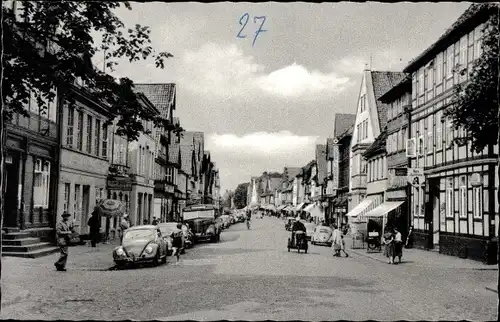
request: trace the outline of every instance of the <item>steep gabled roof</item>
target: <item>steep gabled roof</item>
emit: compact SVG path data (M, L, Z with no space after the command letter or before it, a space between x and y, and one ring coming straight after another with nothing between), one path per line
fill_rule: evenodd
M334 137L338 136L345 131L349 127L354 125L356 120L356 114L335 114L334 119Z
M147 84L144 83L140 84L134 84L134 90L138 92L142 92L150 101L160 112L171 107L175 110L175 105L176 85L173 83L165 83Z
M319 183L322 183L327 173L327 167L326 154L327 146L325 145L316 145L316 159L317 167L318 179Z
M285 167L284 172L285 170L289 179L292 178L292 179L296 177L301 171L301 167Z
M438 39L438 40L413 60L408 63L407 67L404 68L404 72L411 73L429 61L434 56L454 42L458 40L459 37L486 20L491 14L498 14L499 6L497 3L489 2L491 3L476 3L471 5Z
M192 161L193 145L180 145L181 163L181 170L187 174L192 176Z
M380 129L382 131L385 127L387 123L387 105L378 100L379 98L393 87L402 81L405 77L405 73L400 72L380 71L372 71L370 72L372 79L373 89L375 97Z
M372 157L381 153L385 153L386 151L386 146L387 132L385 128L381 133L375 140L367 149L363 154L364 159L368 159Z

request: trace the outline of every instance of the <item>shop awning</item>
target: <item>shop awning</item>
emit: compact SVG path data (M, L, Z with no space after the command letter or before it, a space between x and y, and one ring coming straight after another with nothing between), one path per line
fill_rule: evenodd
M316 204L311 204L307 206L304 208L304 211L309 212L314 208L316 207Z
M394 201L392 202L385 202L380 205L367 213L366 213L365 217L381 217L387 214L397 208L405 202L403 201Z
M365 199L353 209L345 216L349 217L356 217L368 208L374 202L375 198L374 198L369 197Z
M303 208L309 203L304 202L300 204L296 207L297 212L298 211L302 210L302 208Z

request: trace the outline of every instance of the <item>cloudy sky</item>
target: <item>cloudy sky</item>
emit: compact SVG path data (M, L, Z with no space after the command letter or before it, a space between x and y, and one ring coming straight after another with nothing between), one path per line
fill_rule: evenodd
M160 51L170 51L175 57L168 60L165 69L155 69L151 63L122 64L117 68L116 76L126 76L137 82L175 82L177 86L177 115L185 129L205 132L206 147L220 169L222 189L234 189L238 183L249 181L250 177L266 171L282 170L284 166L303 166L314 157L315 144L324 143L333 132L333 118L335 113L354 113L363 69L371 63L371 69L401 71L407 63L434 42L455 20L468 7L470 3L405 3L391 4L369 3L326 3L322 4L286 3L168 3L153 2L149 3L133 3L133 11L122 9L116 12L128 26L138 24L151 26L153 45ZM263 16L265 20L260 34L252 47L255 34L263 20L253 18ZM245 38L236 37L246 19L241 17L247 12L250 18L241 33Z

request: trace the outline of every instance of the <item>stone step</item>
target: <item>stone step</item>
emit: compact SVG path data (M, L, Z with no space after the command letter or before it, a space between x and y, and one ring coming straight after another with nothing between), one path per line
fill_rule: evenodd
M32 258L36 258L48 255L59 252L59 247L48 247L37 250L28 252L2 252L2 256L13 257Z
M17 246L30 245L38 243L41 243L40 238L28 237L30 238L13 239L9 240L5 239L2 241L4 246Z
M2 246L2 252L15 252L13 253L20 252L29 252L52 246L52 244L48 242L40 242L38 243L29 245L11 246L12 245L6 246Z
M28 238L32 236L29 233L25 232L16 232L14 233L8 233L3 235L3 239L13 240L15 239L19 239Z

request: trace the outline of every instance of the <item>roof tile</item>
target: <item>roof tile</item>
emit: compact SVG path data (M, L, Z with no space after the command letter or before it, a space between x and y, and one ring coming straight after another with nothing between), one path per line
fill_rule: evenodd
M379 119L380 130L382 131L385 127L387 123L387 105L378 100L384 94L390 89L399 83L404 79L405 73L400 72L380 71L371 71L372 81L375 98L376 102L377 112Z
M340 114L336 113L334 117L334 137L336 137L340 135L346 131L349 127L354 125L356 120L356 114Z

